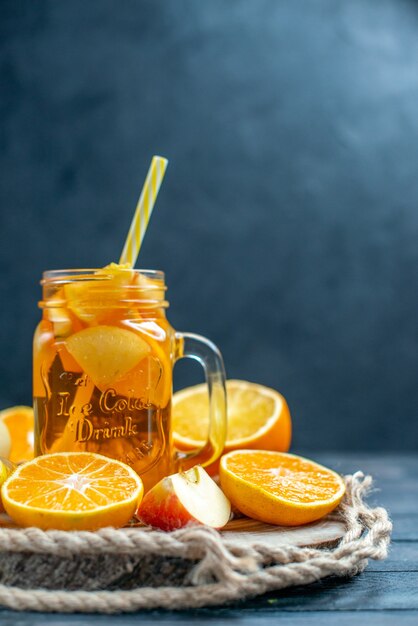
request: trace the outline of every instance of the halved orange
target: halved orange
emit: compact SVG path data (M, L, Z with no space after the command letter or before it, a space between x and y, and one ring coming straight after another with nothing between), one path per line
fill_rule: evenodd
M84 329L70 336L65 343L67 349L70 354L99 389L108 385L122 378L144 358L150 353L150 345L134 332L114 326L100 325Z
M25 527L34 526L42 529L77 530L94 530L106 526L121 527L128 523L142 499L143 493L142 481L133 469L125 464L98 454L86 452L62 452L38 457L29 462L18 467L3 485L1 492L4 507L9 516L19 525Z
M223 491L237 509L247 516L267 523L288 526L297 526L317 520L329 513L339 504L345 493L345 484L341 476L331 470L305 458L291 454L270 451L236 450L222 456L220 464L220 481Z
M14 406L0 411L0 421L7 427L10 437L11 447L7 458L14 463L20 463L32 459L34 455L34 415L33 408L28 406Z
M228 380L226 384L228 404L227 411L228 420L225 452L245 448L285 451L289 449L291 438L291 420L288 406L283 396L276 390L257 384L239 380ZM202 447L207 439L209 423L209 408L207 386L203 384L187 388L176 392L173 397L173 435L175 446L181 450L187 450ZM216 464L212 470L218 469Z

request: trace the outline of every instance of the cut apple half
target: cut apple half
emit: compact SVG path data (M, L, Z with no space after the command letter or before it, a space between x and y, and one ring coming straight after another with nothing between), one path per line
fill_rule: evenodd
M76 333L67 339L65 343L68 351L75 360L99 389L121 379L150 353L150 347L142 338L130 331L112 326L102 325L84 329Z
M146 524L167 531L178 529L192 523L205 525L218 529L226 525L229 520L231 512L231 506L229 501L222 491L201 466L196 466L187 471L174 474L163 479L152 488L145 496L137 512L137 516Z

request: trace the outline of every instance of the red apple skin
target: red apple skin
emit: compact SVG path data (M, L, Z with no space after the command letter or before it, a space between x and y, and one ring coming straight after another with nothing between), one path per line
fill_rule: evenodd
M167 477L154 486L144 497L137 511L137 516L143 523L165 531L172 531L183 527L192 522L197 524L201 524L198 520L194 519L191 515L185 508L175 493L172 484L171 478Z

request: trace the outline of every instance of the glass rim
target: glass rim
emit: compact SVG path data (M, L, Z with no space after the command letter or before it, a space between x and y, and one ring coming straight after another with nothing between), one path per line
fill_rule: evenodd
M100 297L106 297L110 294L119 294L117 308L139 305L150 307L168 308L168 302L165 298L166 287L165 282L165 273L159 270L147 270L128 268L122 268L121 271L134 272L135 277L141 275L150 282L115 285L111 282L115 275L110 271L106 273L103 268L78 268L76 269L48 270L43 273L40 283L43 289L44 298L37 303L40 308L49 308L64 307L68 305L67 299L64 294L59 300L48 295L48 288L60 288L72 283L95 283L94 294L99 298L98 302L89 302L89 307L100 308L107 305L100 302ZM76 293L75 300L83 301L83 294Z
M42 273L41 286L51 282L56 283L81 280L104 280L110 279L115 275L110 272L107 275L105 272L106 268L88 268L66 269L61 269L47 270ZM165 273L159 270L128 268L120 268L120 271L125 272L133 272L137 275L141 274L148 278L161 281L165 286ZM148 287L144 285L140 289L155 288L153 285Z

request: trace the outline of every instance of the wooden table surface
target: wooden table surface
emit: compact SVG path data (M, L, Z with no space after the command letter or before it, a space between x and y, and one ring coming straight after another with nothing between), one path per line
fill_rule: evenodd
M126 626L149 625L157 623L210 623L216 625L231 623L241 626L272 626L278 622L282 625L352 625L382 626L394 624L398 626L418 626L418 455L324 453L318 454L309 453L310 456L342 473L351 473L359 469L374 476L376 489L369 499L369 503L382 505L388 508L394 524L391 549L388 559L382 562L371 561L365 572L351 579L329 579L301 588L293 588L279 592L270 593L252 600L226 607L177 612L145 611L133 614L110 616L80 614L74 615L27 613L19 613L0 609L0 626L85 626L89 625L112 626Z

